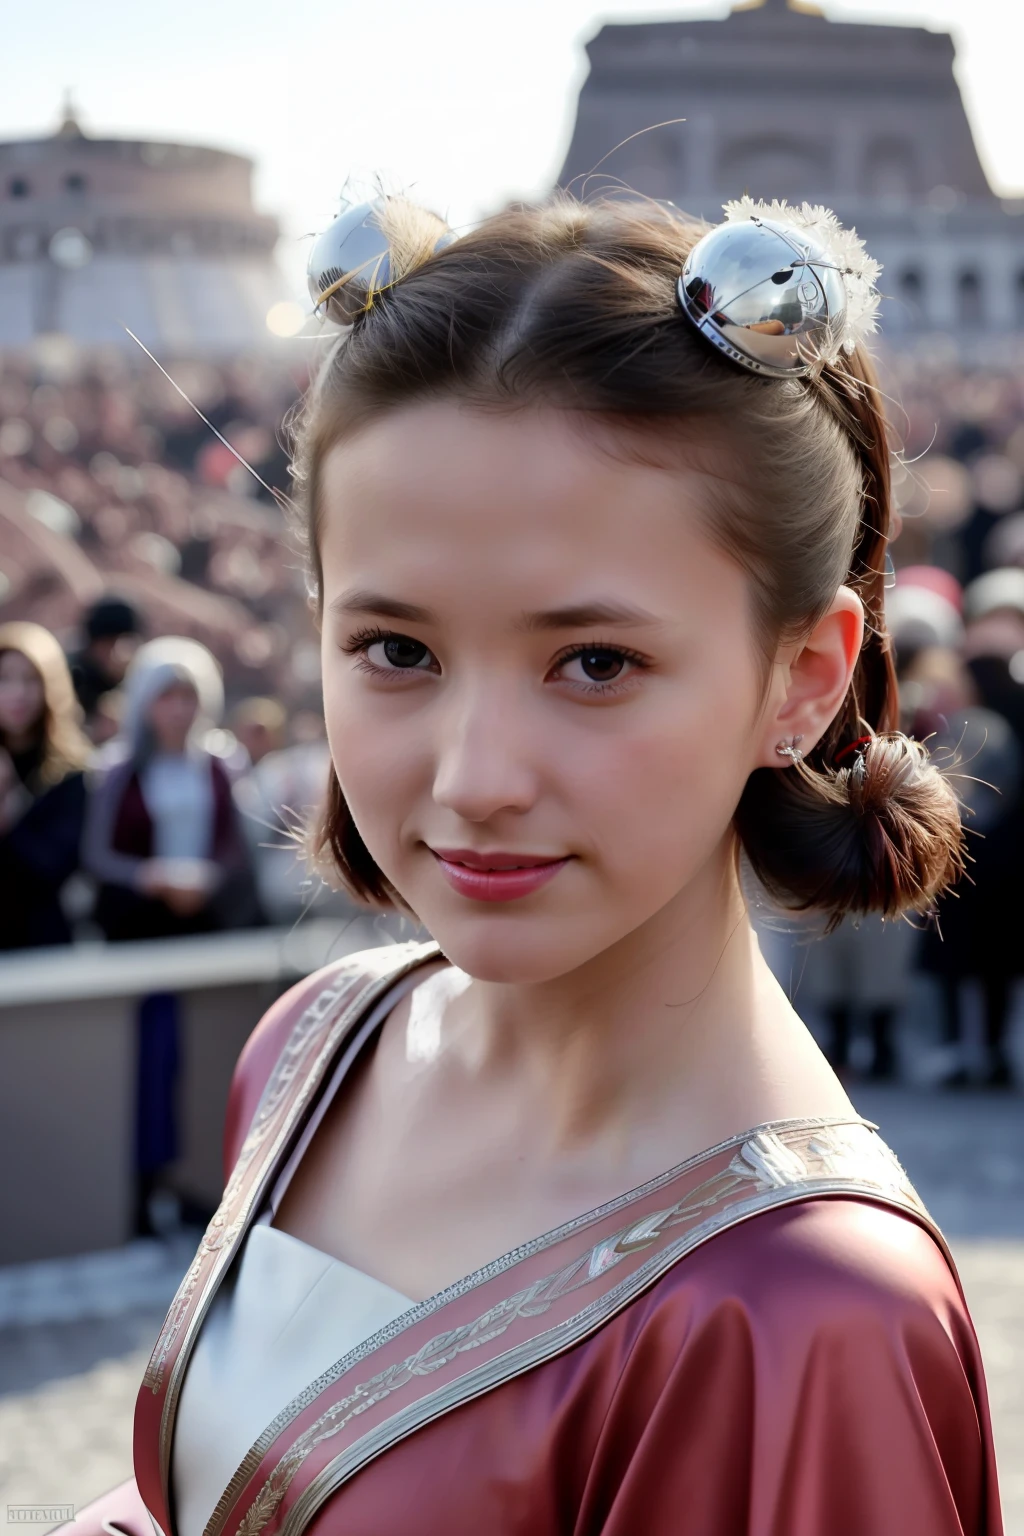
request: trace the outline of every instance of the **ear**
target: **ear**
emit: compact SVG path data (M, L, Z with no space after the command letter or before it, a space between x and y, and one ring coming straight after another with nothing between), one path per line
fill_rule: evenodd
M791 762L777 752L778 744L801 736L800 749L805 754L813 749L837 714L848 691L863 642L864 616L862 601L852 589L842 585L829 608L812 630L798 641L783 646L776 657L764 716L758 766L786 767Z

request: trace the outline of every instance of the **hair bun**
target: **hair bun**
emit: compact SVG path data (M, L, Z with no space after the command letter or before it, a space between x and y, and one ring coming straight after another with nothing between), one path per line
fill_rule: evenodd
M454 240L455 235L439 217L397 197L379 196L371 201L349 206L314 241L307 264L307 283L314 306L340 325L353 325L373 307L374 300Z
M943 773L929 761L925 747L900 733L874 736L847 767L818 769L808 764L788 770L760 769L751 776L737 812L736 825L754 871L771 896L789 909L816 909L828 913L832 927L847 913L878 912L888 917L927 910L963 871L963 837L958 802Z

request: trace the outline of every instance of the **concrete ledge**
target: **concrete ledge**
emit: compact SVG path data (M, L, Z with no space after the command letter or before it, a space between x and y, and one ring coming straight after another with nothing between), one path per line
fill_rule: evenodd
M180 998L180 1064L175 1087L179 1153L167 1172L171 1185L198 1210L214 1210L222 1190L221 1145L224 1114L232 1072L242 1046L270 1003L296 980L346 954L413 936L410 923L362 914L305 922L298 926L130 944L74 946L14 955L0 961L0 1165L10 1176L0 1180L0 1266L118 1247L132 1238L139 1002L150 993L171 992Z
M88 944L27 951L0 958L0 1010L19 1004L37 1004L134 995L155 991L296 979L348 953L394 941L398 930L395 920L359 914L348 920L318 919L287 928L273 928L112 945Z

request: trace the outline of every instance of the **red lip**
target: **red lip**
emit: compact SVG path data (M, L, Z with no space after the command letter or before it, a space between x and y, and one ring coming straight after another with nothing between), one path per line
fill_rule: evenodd
M430 848L444 877L457 893L479 901L502 902L525 897L550 881L569 861L567 857L553 859L535 855L500 852L480 853L472 850Z

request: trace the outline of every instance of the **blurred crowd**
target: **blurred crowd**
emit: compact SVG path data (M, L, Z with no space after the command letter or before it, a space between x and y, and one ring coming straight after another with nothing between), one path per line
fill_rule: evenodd
M892 426L901 451L894 473L898 516L886 605L899 679L902 730L925 742L950 775L963 804L968 844L968 872L930 920L909 924L868 919L820 939L815 922L762 915L762 942L778 976L815 1029L840 1072L860 1071L881 1080L903 1075L955 1087L977 1081L1005 1088L1024 1072L1024 1060L1014 1061L1017 1024L1024 1023L1024 919L1019 876L1024 858L1024 371L965 370L943 349L933 356L888 357L883 372ZM907 1031L906 1024L916 1014L930 1029Z
M145 355L79 350L68 337L41 336L30 352L0 356L0 926L0 949L101 936L113 940L293 921L315 901L318 910L337 901L305 868L295 833L323 790L328 760L320 703L318 645L287 509L288 457L282 426L307 382L307 374L252 357L225 365L183 360L173 366L174 384Z
M297 552L275 491L287 492L287 457L279 431L305 380L261 364L175 366L176 382L266 483L261 486L156 369L114 356L82 358L46 337L37 355L0 362L0 947L11 949L101 935L112 942L285 922L339 900L308 873L298 850L301 825L321 796L329 766L320 710L318 659ZM898 525L887 596L905 730L928 742L958 784L969 830L970 873L933 919L913 924L866 920L819 940L813 922L758 912L763 943L778 974L842 1072L924 1076L906 1050L906 1018L924 989L934 1038L932 1081L1010 1084L1014 1078L1014 1023L1024 998L1018 871L1024 854L1024 372L967 369L941 351L932 358L886 358L883 374L900 455L896 470Z
M304 711L290 720L280 701L269 696L243 696L225 713L224 673L209 647L186 635L144 636L140 613L123 597L107 595L94 602L83 616L81 644L69 656L51 631L28 619L0 621L0 950L30 950L92 937L116 944L133 940L160 940L295 922L311 910L347 910L348 904L311 874L304 857L302 830L327 783L329 755L319 716ZM176 991L157 991L139 998L136 1026L135 1072L134 1228L140 1235L159 1230L161 1201L179 1221L185 1209L169 1175L180 1148L177 1090L182 1037L182 999Z
M68 657L50 631L29 620L0 623L0 950L25 949L99 936L111 942L171 937L292 922L319 902L318 911L338 901L305 865L302 830L328 781L329 755L319 716L304 712L290 721L278 699L246 696L225 715L223 672L209 648L186 636L142 638L138 614L124 599L106 596L85 615L83 647ZM116 694L117 731L108 736L109 707Z
M291 711L318 706L318 654L307 606L301 561L280 498L288 490L288 458L281 426L306 383L305 370L287 370L258 357L223 366L183 361L172 366L177 390L144 354L80 352L66 336L43 336L30 353L0 356L0 618L30 619L53 631L68 650L81 645L82 612L111 590L145 614L148 635L179 634L198 640L214 652L230 696L273 694ZM197 411L232 445L219 441ZM113 735L118 720L110 718L105 729Z

